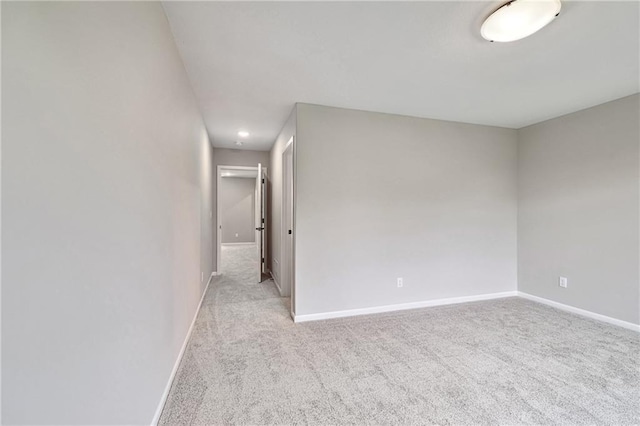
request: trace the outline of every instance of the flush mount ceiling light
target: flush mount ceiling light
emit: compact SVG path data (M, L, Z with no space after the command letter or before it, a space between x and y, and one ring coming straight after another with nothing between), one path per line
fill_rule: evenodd
M561 4L560 0L512 0L499 8L488 17L482 25L481 30L482 37L493 42L506 42L515 41L531 35L538 31L554 20L561 10Z
M240 141L236 141L235 144L237 146L242 146L243 143Z
M244 138L248 137L249 136L249 132L244 130L241 130L237 133L239 137Z

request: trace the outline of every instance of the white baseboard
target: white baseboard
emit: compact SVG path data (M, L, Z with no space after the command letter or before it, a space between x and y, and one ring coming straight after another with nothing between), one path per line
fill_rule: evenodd
M532 295L527 293L518 291L518 296L523 298L543 304L562 310L607 323L618 326L638 332L640 332L640 325L628 322L603 315L557 302L537 296Z
M167 384L163 393L159 404L154 415L151 425L154 426L158 424L161 415L172 385L174 379L183 357L195 324L196 319L198 315L209 286L213 277L218 273L214 271L210 276L206 286L202 294L201 299L197 308L190 326L185 337L184 341L172 370Z
M239 242L235 243L221 243L222 246L234 246L251 245L256 245L256 243L254 242Z
M380 313L398 311L421 308L455 304L518 296L518 291L509 291L505 292L458 297L438 299L424 301L374 307L313 314L299 315L294 315L294 322L298 323L303 322L328 319Z

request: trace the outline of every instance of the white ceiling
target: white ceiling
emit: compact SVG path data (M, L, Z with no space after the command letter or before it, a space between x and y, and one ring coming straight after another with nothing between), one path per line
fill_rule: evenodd
M252 133L241 149L269 150L296 101L310 103L513 128L518 128L638 92L640 69L639 2L563 2L561 15L546 28L530 37L513 43L490 43L481 38L479 31L482 20L502 2L448 2L165 2L164 6L215 147L236 148L237 130L246 129Z

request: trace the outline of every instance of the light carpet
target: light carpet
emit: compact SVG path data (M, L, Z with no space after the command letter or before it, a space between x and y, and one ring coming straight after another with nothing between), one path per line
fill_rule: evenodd
M226 247L222 254L226 273L211 284L160 420L161 425L276 424L352 425L371 424L640 424L640 335L632 331L587 319L519 298L504 299L300 324L291 323L288 299L280 298L273 282L251 283L252 247Z

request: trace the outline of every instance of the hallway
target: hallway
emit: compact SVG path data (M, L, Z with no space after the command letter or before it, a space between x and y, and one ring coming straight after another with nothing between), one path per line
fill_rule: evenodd
M295 327L289 313L289 298L281 298L272 279L266 280L259 284L254 282L256 263L254 245L222 246L222 275L214 278L206 294L189 342L162 414L159 425L226 423L242 421L237 417L228 417L245 410L238 410L238 403L252 396L261 398L260 394L244 387L250 383L242 385L242 375L267 368L261 363L267 361L271 356L261 340L268 336L275 336L283 329Z

